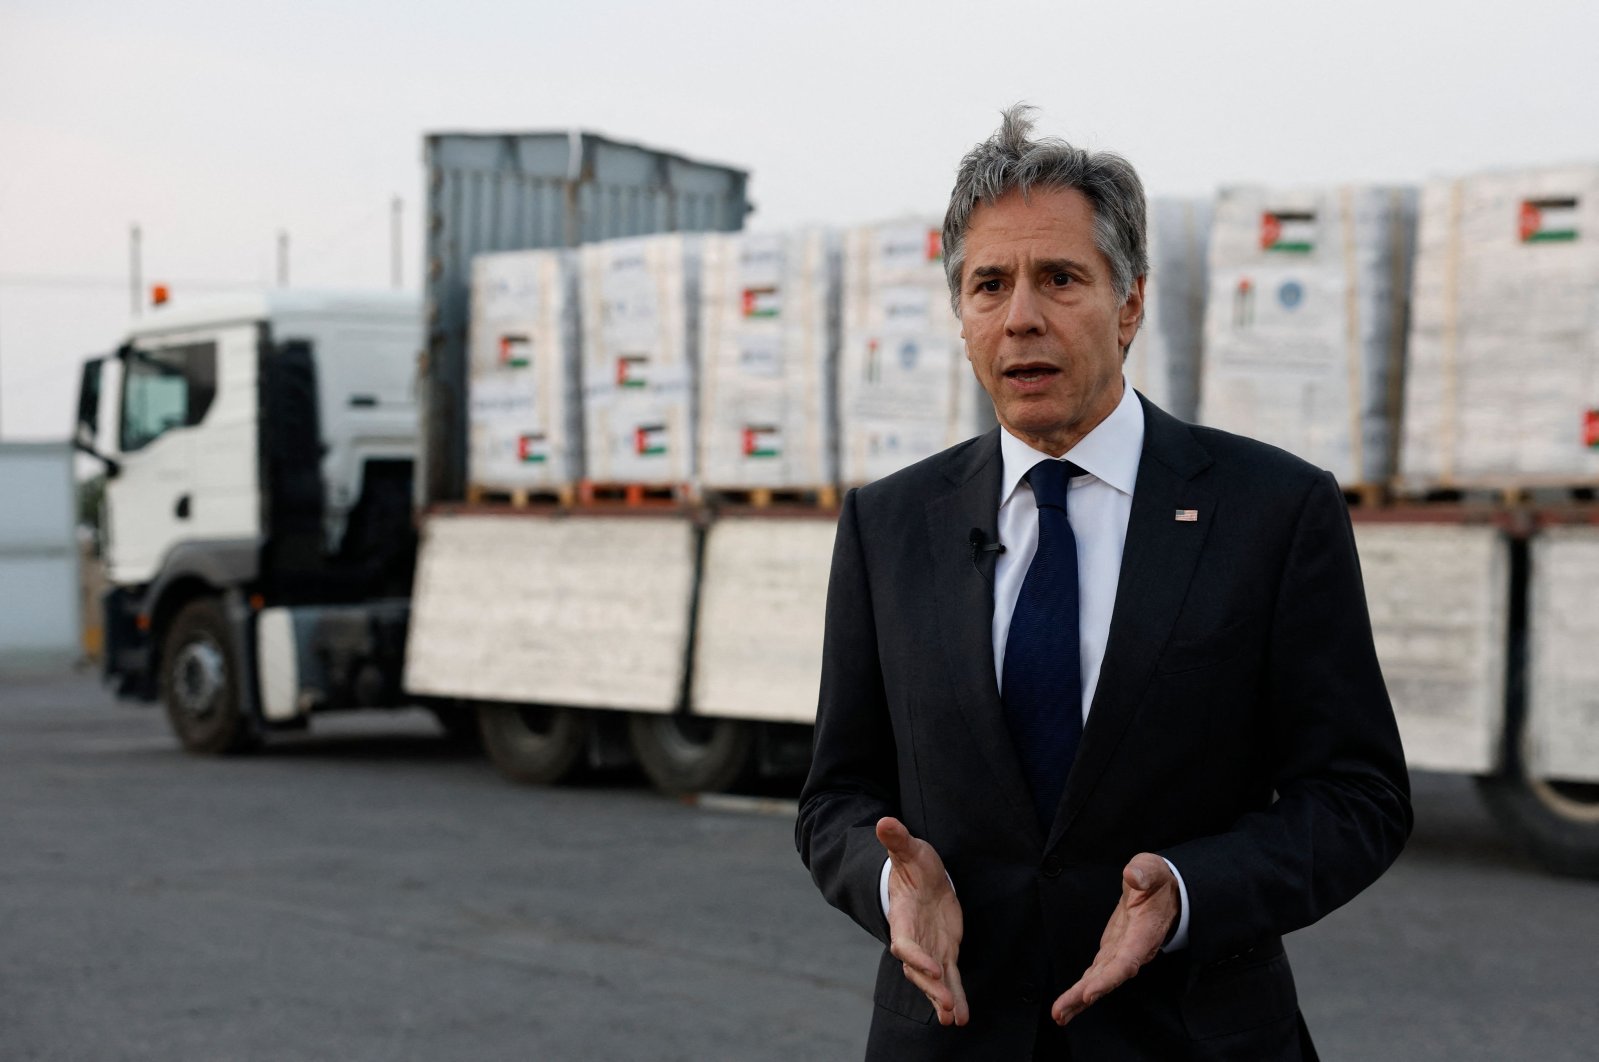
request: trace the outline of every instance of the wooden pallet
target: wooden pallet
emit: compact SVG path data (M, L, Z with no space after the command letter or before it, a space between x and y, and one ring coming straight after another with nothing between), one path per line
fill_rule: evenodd
M1401 496L1405 501L1422 504L1474 504L1509 508L1536 506L1592 505L1599 500L1599 485L1531 481L1533 482L1474 483L1445 486L1439 485L1402 491Z
M838 492L836 487L828 485L815 487L706 488L703 493L705 502L714 507L745 507L763 509L779 506L826 509L837 508Z
M1341 488L1347 505L1352 509L1359 508L1377 508L1386 505L1392 497L1392 493L1388 485L1383 483L1361 483L1346 485Z
M696 500L691 485L682 483L670 484L654 484L603 482L583 480L577 486L577 503L583 506L618 506L631 508L686 505Z
M484 505L505 506L517 509L561 507L571 509L576 499L576 489L572 484L546 488L522 488L502 489L474 486L468 488L466 501L472 505Z

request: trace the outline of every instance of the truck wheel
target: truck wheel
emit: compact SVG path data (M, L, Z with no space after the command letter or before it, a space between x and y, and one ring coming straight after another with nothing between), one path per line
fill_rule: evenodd
M1508 743L1505 769L1498 775L1478 778L1479 790L1493 815L1541 865L1553 873L1599 879L1599 784L1556 781L1528 777L1520 733ZM1514 721L1519 732L1521 721Z
M629 738L636 757L646 775L658 790L670 795L698 792L715 792L731 788L748 777L754 764L754 728L745 721L699 717L675 714L635 714L629 718Z
M485 750L496 770L508 780L522 784L553 784L563 779L579 764L587 745L588 719L581 710L550 706L485 704L478 707L478 721Z
M258 740L242 706L241 675L227 622L218 601L203 597L184 606L172 621L162 645L160 676L162 697L171 726L186 751L203 754L231 754L251 748Z

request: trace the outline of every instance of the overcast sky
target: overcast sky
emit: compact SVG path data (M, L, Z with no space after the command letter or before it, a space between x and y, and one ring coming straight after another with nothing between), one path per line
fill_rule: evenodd
M390 283L389 200L404 197L405 285L417 288L423 132L585 129L750 169L755 227L862 223L911 211L939 214L960 154L994 128L999 107L1021 99L1038 105L1040 130L1130 157L1153 194L1207 195L1222 183L1416 182L1486 169L1599 160L1599 3L1529 0L1482 9L1453 2L1228 2L972 3L622 2L279 0L269 3L66 0L0 0L0 438L64 438L69 431L78 359L113 347L129 313L128 226L142 225L145 279L169 281L177 297L215 285L272 283L278 230L289 231L295 285L384 287Z

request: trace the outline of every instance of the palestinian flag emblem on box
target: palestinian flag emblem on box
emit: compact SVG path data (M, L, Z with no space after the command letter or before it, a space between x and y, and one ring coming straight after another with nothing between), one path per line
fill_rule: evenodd
M667 426L663 424L646 424L636 427L634 433L634 443L635 451L638 456L655 456L667 454Z
M1584 412L1583 431L1584 445L1590 449L1599 450L1599 408L1590 408Z
M1574 198L1545 198L1523 200L1519 212L1519 235L1521 243L1566 242L1577 240L1577 215L1578 201Z
M1277 253L1309 253L1314 250L1316 231L1316 216L1314 212L1266 211L1261 215L1260 244L1263 251Z
M942 261L942 234L940 229L931 229L927 231L926 246L926 258L928 262Z
M543 433L530 433L517 436L517 458L520 463L527 464L534 464L545 463L548 459L548 449L546 437Z
M618 357L616 368L616 386L623 388L635 389L645 387L647 383L643 371L648 359L645 355L625 354Z
M499 336L498 352L499 363L502 367L515 368L526 368L531 362L533 345L530 336L508 334Z
M747 425L742 430L742 453L745 458L774 458L780 456L780 428L769 425Z
M776 286L745 288L742 293L742 316L746 318L775 318L779 316L781 307L780 293Z

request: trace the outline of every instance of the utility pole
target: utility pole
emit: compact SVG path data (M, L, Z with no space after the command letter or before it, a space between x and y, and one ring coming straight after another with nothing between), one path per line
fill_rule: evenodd
M402 265L401 236L403 201L400 196L396 195L392 198L391 215L391 285L396 291L402 288Z
M278 240L277 282L279 287L289 287L289 235L287 230L279 230Z
M142 235L140 226L136 223L131 225L130 237L130 285L132 314L135 318L141 315L143 302L142 291Z

